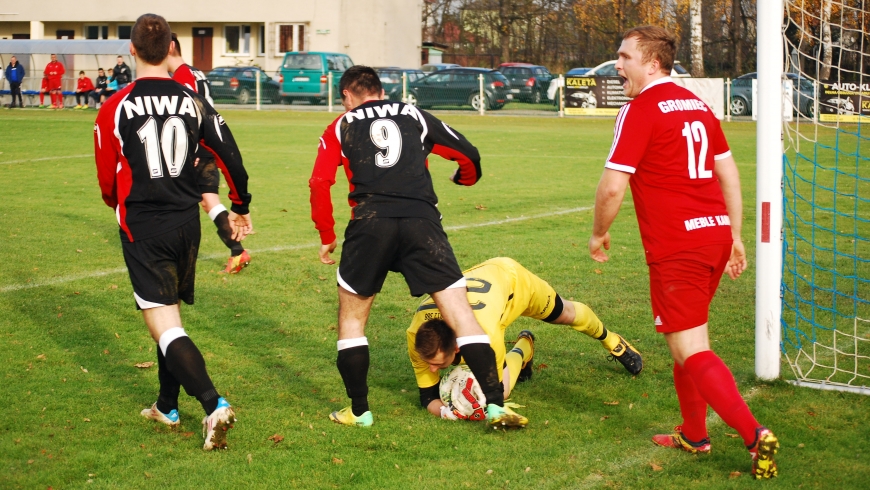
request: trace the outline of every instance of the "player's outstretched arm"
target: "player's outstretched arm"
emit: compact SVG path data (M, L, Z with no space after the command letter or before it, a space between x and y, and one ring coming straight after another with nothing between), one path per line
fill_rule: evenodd
M458 185L473 186L482 176L479 151L460 133L435 117L425 111L418 111L422 114L428 132L426 138L432 146L432 152L444 158L458 163L459 167L449 179Z
M596 262L606 262L609 258L604 250L610 250L610 236L608 231L620 208L630 178L630 174L606 168L603 173L596 192L593 231L588 243L590 255Z
M742 229L742 196L738 170L735 161L731 155L715 162L714 171L718 179L722 191L731 228L733 241L732 252L726 267L726 272L732 280L738 278L747 267L748 263L741 237Z

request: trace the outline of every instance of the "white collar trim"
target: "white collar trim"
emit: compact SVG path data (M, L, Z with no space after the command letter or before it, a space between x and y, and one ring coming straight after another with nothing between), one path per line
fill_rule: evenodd
M670 76L666 76L655 80L644 87L641 91L641 93L655 86L666 83L669 83L673 81L671 77Z

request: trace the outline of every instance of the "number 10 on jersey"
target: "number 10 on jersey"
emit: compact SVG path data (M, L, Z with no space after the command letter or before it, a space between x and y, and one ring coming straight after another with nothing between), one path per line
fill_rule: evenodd
M162 135L158 137L157 122L152 116L146 122L137 132L144 147L150 176L153 179L163 177L163 168L160 149L166 162L170 177L178 177L187 159L188 147L188 142L185 123L180 117L172 116L163 123Z

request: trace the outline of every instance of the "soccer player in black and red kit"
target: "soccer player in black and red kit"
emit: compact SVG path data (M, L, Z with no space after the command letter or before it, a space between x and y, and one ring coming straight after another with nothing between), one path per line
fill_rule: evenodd
M245 222L245 218L229 211L220 201L218 193L221 172L225 173L225 179L230 185L229 199L236 204L243 204L232 184L232 179L228 177L225 165L205 143L201 141L196 152L199 188L202 192L202 207L212 220L217 228L217 234L230 250L231 254L224 272L229 273L237 273L249 264L251 259L249 252L242 246L238 238L251 231L251 222ZM167 66L174 80L203 96L209 104L213 106L210 83L205 75L199 70L185 63L181 55L181 50L176 34L172 32L172 39L174 48L167 58Z
M221 157L242 203L231 205L237 215L247 215L251 196L247 192L247 177L237 145L220 115L197 93L176 83L168 75L166 58L171 46L170 28L164 17L146 13L138 18L131 32L131 55L136 56L139 79L122 89L101 107L94 129L96 164L103 200L114 209L119 223L123 253L133 288L135 301L153 338L157 343L159 395L153 406L142 411L142 416L174 427L179 424L177 408L180 387L200 402L206 413L203 423L206 450L226 447L226 431L236 421L233 409L217 392L207 372L203 356L181 326L179 301L193 304L196 260L200 238L199 203L201 199L194 162L196 146L202 139Z
M328 256L337 246L330 192L338 167L343 165L350 184L349 202L352 208L352 218L346 230L340 265L337 271L339 304L337 365L352 405L329 415L334 422L354 426L370 426L374 421L368 405L367 373L369 366L369 349L364 330L374 297L380 290L388 271L402 272L413 296L430 293L446 323L456 332L459 351L480 384L487 401L487 421L494 426L524 427L528 420L504 406L504 396L489 338L476 320L467 299L466 283L441 224L427 159L430 152L457 162L460 166L451 178L455 184L471 186L481 177L479 152L461 134L426 112L404 103L383 100L383 89L376 71L366 66L353 66L342 75L339 89L346 112L329 125L323 135L310 182L312 217L321 237L320 259L325 264L336 263Z

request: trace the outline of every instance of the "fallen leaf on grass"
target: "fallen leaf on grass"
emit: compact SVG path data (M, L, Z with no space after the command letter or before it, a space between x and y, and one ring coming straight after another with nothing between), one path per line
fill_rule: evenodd
M109 286L109 289L115 290L118 289L118 286L114 284L113 284Z
M248 453L250 454L247 454L247 460L248 464L252 464L252 454Z
M609 416L602 416L600 419L600 421L603 421L610 418Z
M191 431L190 432L186 432L182 433L182 437L183 436L187 438L192 437L195 433Z
M146 361L148 362L143 362L135 364L134 367L139 368L146 369L151 367L156 363L152 361Z
M725 433L725 435L732 438L736 438L740 437L739 434Z
M34 463L34 460L31 459L27 461L27 464L30 465Z
M120 336L117 332L114 334L117 339L120 339Z
M487 473L488 475L493 473L493 471L494 470L490 469L486 471L486 475Z
M335 464L343 464L344 462L343 460L339 458L333 457L332 459L332 463Z
M816 429L815 427L811 425L807 425L807 427L811 430L815 431Z
M150 473L146 472L144 472L144 475L146 479L148 479L152 478L152 475Z
M813 417L816 416L816 413L812 411L807 411L807 413L808 415Z
M600 274L598 275L603 274L603 273L604 272L599 269L594 269L594 273L598 274Z
M526 467L524 471L527 472L531 471L531 468L530 467Z
M604 405L615 406L619 405L619 401L613 401L611 402L604 402L603 401Z
M276 433L276 434L273 435L268 437L267 440L270 440L277 444L284 440L284 436L280 435Z
M90 422L92 421L88 418L84 418L83 421L86 422Z
M650 463L650 465L653 471L662 471L663 469L663 467L658 465L654 463Z
M36 357L36 358L41 360L45 360L46 358L45 354L41 354Z
M394 464L395 468L398 469L399 469L399 465L398 464Z
M544 369L548 368L548 365L544 363L539 363L537 367L538 371L540 371Z
M734 471L729 474L729 479L733 479L737 478L741 476L741 472L737 471Z
M85 373L88 373L88 370L82 366L80 366L81 371Z
M644 398L649 398L649 395L647 393L643 393L641 396Z
M800 448L804 448L805 446L805 444L801 443L796 447Z
M475 209L480 210L485 210L488 208L482 205L477 205L476 204Z

